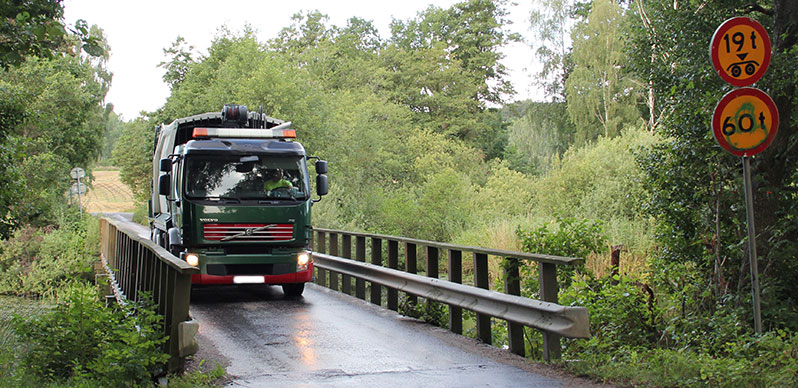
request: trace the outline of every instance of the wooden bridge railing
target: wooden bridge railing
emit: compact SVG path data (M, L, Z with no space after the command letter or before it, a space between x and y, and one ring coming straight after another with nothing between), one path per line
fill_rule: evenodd
M190 266L150 240L139 236L135 231L122 223L106 218L100 218L102 263L109 277L114 296L119 303L126 303L130 300L140 301L145 293L150 294L157 307L157 313L164 317L163 330L168 339L164 345L164 351L171 356L168 366L169 371L181 370L183 358L196 352L197 345L193 338L199 326L189 318L189 308L191 284L191 275L200 272L197 268Z
M315 228L315 250L314 259L317 270L316 283L352 296L354 279L354 296L366 300L366 281L370 282L369 302L379 305L383 304L383 286L387 286L385 307L397 312L400 289L404 291L409 299L416 301L418 296L449 304L449 329L460 335L463 330L463 307L476 311L476 337L486 343L492 343L491 316L507 320L510 352L525 356L524 325L540 329L543 334L543 353L546 361L561 358L560 335L572 337L589 337L587 312L583 307L558 306L557 266L578 264L582 259L463 246L392 236ZM540 302L520 297L521 285L519 265L521 260L536 261L539 267ZM507 261L504 267L505 294L484 291L489 289L488 256L502 257ZM472 254L473 260L473 287L461 285L463 280L463 252ZM441 252L447 257L447 284L438 280ZM426 281L418 276L419 249L423 252ZM400 254L404 254L404 269L398 270ZM365 263L368 251L369 263ZM388 262L382 258L385 253ZM404 247L400 253L400 243ZM354 241L354 256L352 251Z

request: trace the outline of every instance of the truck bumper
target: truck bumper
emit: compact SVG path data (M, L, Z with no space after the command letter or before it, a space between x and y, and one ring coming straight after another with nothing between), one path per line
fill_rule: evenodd
M296 283L303 283L313 281L313 263L308 263L308 270L278 275L248 275L244 276L240 275L235 276L231 275L227 276L222 276L203 274L192 275L192 284L205 285L215 285L234 284L239 283L239 280L244 283L260 283L274 285ZM263 278L263 282L259 281L259 278Z

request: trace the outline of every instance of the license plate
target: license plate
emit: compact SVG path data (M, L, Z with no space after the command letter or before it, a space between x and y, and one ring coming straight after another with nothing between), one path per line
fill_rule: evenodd
M234 276L233 281L236 284L254 284L265 283L265 279L264 276Z

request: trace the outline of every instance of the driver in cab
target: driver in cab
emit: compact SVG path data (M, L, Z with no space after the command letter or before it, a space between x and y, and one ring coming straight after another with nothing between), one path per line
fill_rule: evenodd
M291 182L283 178L283 174L282 169L278 168L267 171L267 179L264 184L264 190L267 192L277 189L284 188L289 189L293 188Z

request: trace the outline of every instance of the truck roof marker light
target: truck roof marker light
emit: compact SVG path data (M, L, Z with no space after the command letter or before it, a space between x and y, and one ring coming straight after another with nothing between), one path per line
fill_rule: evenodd
M296 138L296 131L292 129L265 129L243 128L194 128L193 135L194 138Z

